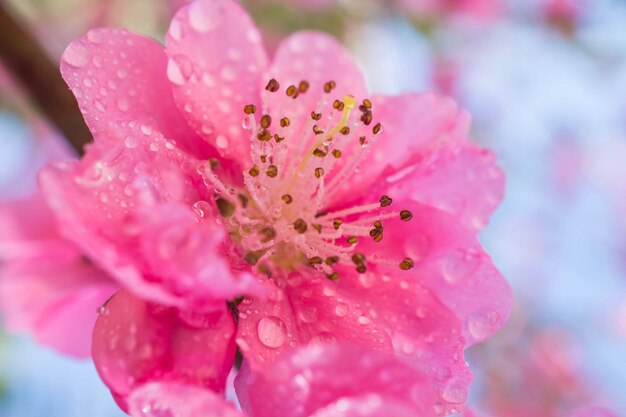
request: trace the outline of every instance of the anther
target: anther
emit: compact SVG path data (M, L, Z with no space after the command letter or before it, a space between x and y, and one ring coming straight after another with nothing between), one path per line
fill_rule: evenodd
M338 219L333 222L333 226L335 230L338 230L343 223L343 221Z
M339 262L339 257L337 256L329 256L331 257L327 257L325 261L326 265L328 265L330 266Z
M315 177L319 179L320 178L323 176L324 176L324 169L321 167L316 167L314 173Z
M309 258L309 265L312 266L322 264L323 261L321 257L317 256L313 256L315 257Z
M253 266L257 264L259 260L263 253L263 251L250 251L244 255L244 260L249 264Z
M322 225L320 224L312 224L312 227L319 233L321 233L322 229Z
M379 220L378 220L374 222L374 227L377 228L382 229L382 222Z
M357 272L360 273L365 273L367 269L366 265L364 264L359 264L356 269Z
M286 127L290 125L290 119L286 117L285 117L280 120L280 126L282 127Z
M347 238L347 243L351 244L355 244L358 243L358 238L354 236L351 236Z
M306 93L308 90L310 86L308 81L304 80L303 79L300 83L298 88L300 93Z
M341 150L337 149L335 149L332 151L332 155L336 158L338 159L339 158L343 155L342 154Z
M237 196L239 200L242 207L245 208L247 207L249 200L247 196L241 193Z
M216 201L216 204L220 213L223 217L229 217L233 215L236 209L236 208L232 203L227 200L222 198L218 198Z
M379 199L381 207L387 207L392 204L392 199L388 196L386 195L384 195Z
M249 171L249 175L253 177L257 177L259 175L260 171L257 165L254 165Z
M327 156L327 152L325 150L318 148L317 148L313 151L313 155L317 157L322 158L326 156Z
M365 262L366 258L364 254L356 252L356 253L353 254L351 258L353 262L353 263L357 264L357 265L362 263Z
M350 132L350 128L347 126L345 126L340 129L340 133L344 135L348 135Z
M297 94L297 90L298 91L295 85L291 85L287 88L286 92L287 96L294 98L296 98Z
M257 137L258 139L263 142L267 142L267 141L271 140L272 135L271 134L267 129L262 129L258 131Z
M274 228L270 226L266 226L259 230L258 234L262 237L261 242L266 243L267 243L276 237L276 232Z
M333 108L339 111L344 111L342 110L346 107L345 106L344 102L339 100L335 100L333 104Z
M280 85L277 80L274 79L270 79L270 80L265 88L267 91L272 92L276 92L280 89Z
M361 136L359 139L359 142L361 146L365 145L366 143L366 138L365 136Z
M360 119L366 126L370 125L372 121L373 116L371 111L367 110L362 115Z
M253 114L256 112L256 106L252 104L249 104L244 106L244 113L248 115Z
M368 110L372 108L372 104L370 100L368 99L364 99L363 102L363 106Z
M266 175L269 177L274 178L277 176L278 172L278 167L275 165L271 165L267 167Z
M261 156L260 154L260 159L262 163L266 163L267 159L267 155L266 154L262 154Z
M216 158L210 158L208 159L211 170L214 170L219 167L220 163L220 161Z
M285 204L291 204L293 202L293 198L292 196L288 194L284 194L281 198Z
M372 237L374 241L378 243L379 242L383 239L383 230L381 229L372 229L370 232L370 236Z
M336 84L334 81L330 81L324 84L324 90L326 93L330 93L336 86Z
M339 274L337 272L333 272L331 273L326 275L327 278L332 281L337 281L339 278Z
M277 144L278 143L279 143L285 140L285 137L281 136L277 135L279 134L274 134L274 138Z
M400 269L404 270L408 270L413 268L414 266L414 262L411 258L407 257L402 260L402 261L399 265Z
M409 210L402 210L400 213L400 219L403 221L408 221L412 219L413 215Z
M319 121L321 119L322 115L321 113L316 113L313 111L312 110L311 115L312 120Z
M381 130L382 127L380 123L378 123L373 127L372 131L374 134L378 134Z
M319 135L325 132L324 131L324 130L317 124L313 126L313 129L312 129L315 135Z
M303 219L299 218L293 223L293 225L294 229L299 233L305 233L307 230L307 224Z
M261 127L265 129L269 128L271 124L271 117L268 115L263 115L261 118L260 123Z

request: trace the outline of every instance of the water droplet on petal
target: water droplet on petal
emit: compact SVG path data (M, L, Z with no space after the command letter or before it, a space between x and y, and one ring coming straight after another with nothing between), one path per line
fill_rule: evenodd
M347 315L348 311L348 307L346 304L340 303L335 308L335 314L339 317L344 317Z
M480 262L478 254L471 252L466 252L458 251L449 255L443 259L443 274L446 281L452 284L460 282L476 270Z
M468 394L467 390L464 386L457 382L451 381L444 389L442 393L442 398L446 401L455 404L461 404L465 402Z
M216 146L221 149L226 149L227 147L228 149L229 143L228 139L224 136L222 135L218 135L216 138Z
M272 316L264 317L259 320L257 327L258 336L261 343L270 348L279 348L286 342L286 327L284 323L280 318Z
M168 61L167 72L167 77L172 83L176 85L181 86L185 84L185 79L183 75L182 71L178 63L175 60L171 59Z
M371 321L369 317L363 315L359 317L358 322L362 325L367 325L371 323Z
M182 26L180 20L176 19L174 19L171 23L168 33L174 40L178 41L181 39L182 35Z
M138 146L138 139L132 136L127 136L124 142L126 147L130 149L135 148Z
M89 61L89 52L88 48L79 42L72 42L68 47L64 53L62 58L64 62L72 66L79 68L85 66Z
M189 23L192 29L193 29L200 33L207 32L215 28L220 24L223 11L223 4L220 2L214 2L196 1L198 2L193 2L189 5L188 14Z
M502 325L502 320L499 314L495 311L488 309L479 309L479 310L471 314L468 320L468 327L470 334L480 341L484 340L492 334L497 329Z
M314 322L317 318L317 310L315 307L311 306L306 306L308 307L304 307L299 313L299 316L302 321L306 323L310 323Z
M103 40L102 31L98 30L91 30L87 33L87 37L92 43L96 44L100 44Z

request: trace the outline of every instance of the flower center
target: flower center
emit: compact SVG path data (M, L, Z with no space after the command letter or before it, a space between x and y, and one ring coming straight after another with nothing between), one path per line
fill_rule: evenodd
M391 207L392 199L384 194L370 203L348 207L342 207L340 197L348 180L359 172L361 164L382 128L380 123L373 124L372 102L365 98L357 108L357 99L350 95L331 101L330 97L337 84L332 80L324 84L324 96L311 108L304 108L297 99L309 91L308 81L288 86L276 121L266 109L271 94L281 94L279 82L273 79L267 84L263 98L264 108L260 115L255 105L245 105L243 127L250 131L252 166L244 172L244 185L238 189L225 184L216 173L217 161L210 161L199 170L205 182L214 189L218 208L226 223L231 239L241 250L245 261L260 271L270 275L278 270L291 271L307 266L315 268L332 280L340 278L334 267L339 264L352 264L359 273L365 273L368 263L391 263L405 270L413 268L413 259L407 258L398 260L368 259L356 249L360 239L371 239L379 243L384 237L384 220L396 217L408 222L413 216L408 210L395 211Z

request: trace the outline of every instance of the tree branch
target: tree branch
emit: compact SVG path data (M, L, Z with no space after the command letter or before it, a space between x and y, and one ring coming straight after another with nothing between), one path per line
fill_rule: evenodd
M7 5L0 1L0 59L15 79L28 93L43 114L64 136L80 156L84 153L84 145L92 141L92 137L79 110L76 101L62 78L59 70L33 36L29 34L7 10Z

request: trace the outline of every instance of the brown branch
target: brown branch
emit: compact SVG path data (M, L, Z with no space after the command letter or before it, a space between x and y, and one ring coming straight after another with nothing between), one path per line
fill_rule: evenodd
M84 145L92 141L92 137L79 110L75 99L62 78L59 70L39 44L18 22L7 10L7 5L0 1L0 59L7 69L15 79L28 93L43 114L64 136L70 144L81 156L84 152Z

